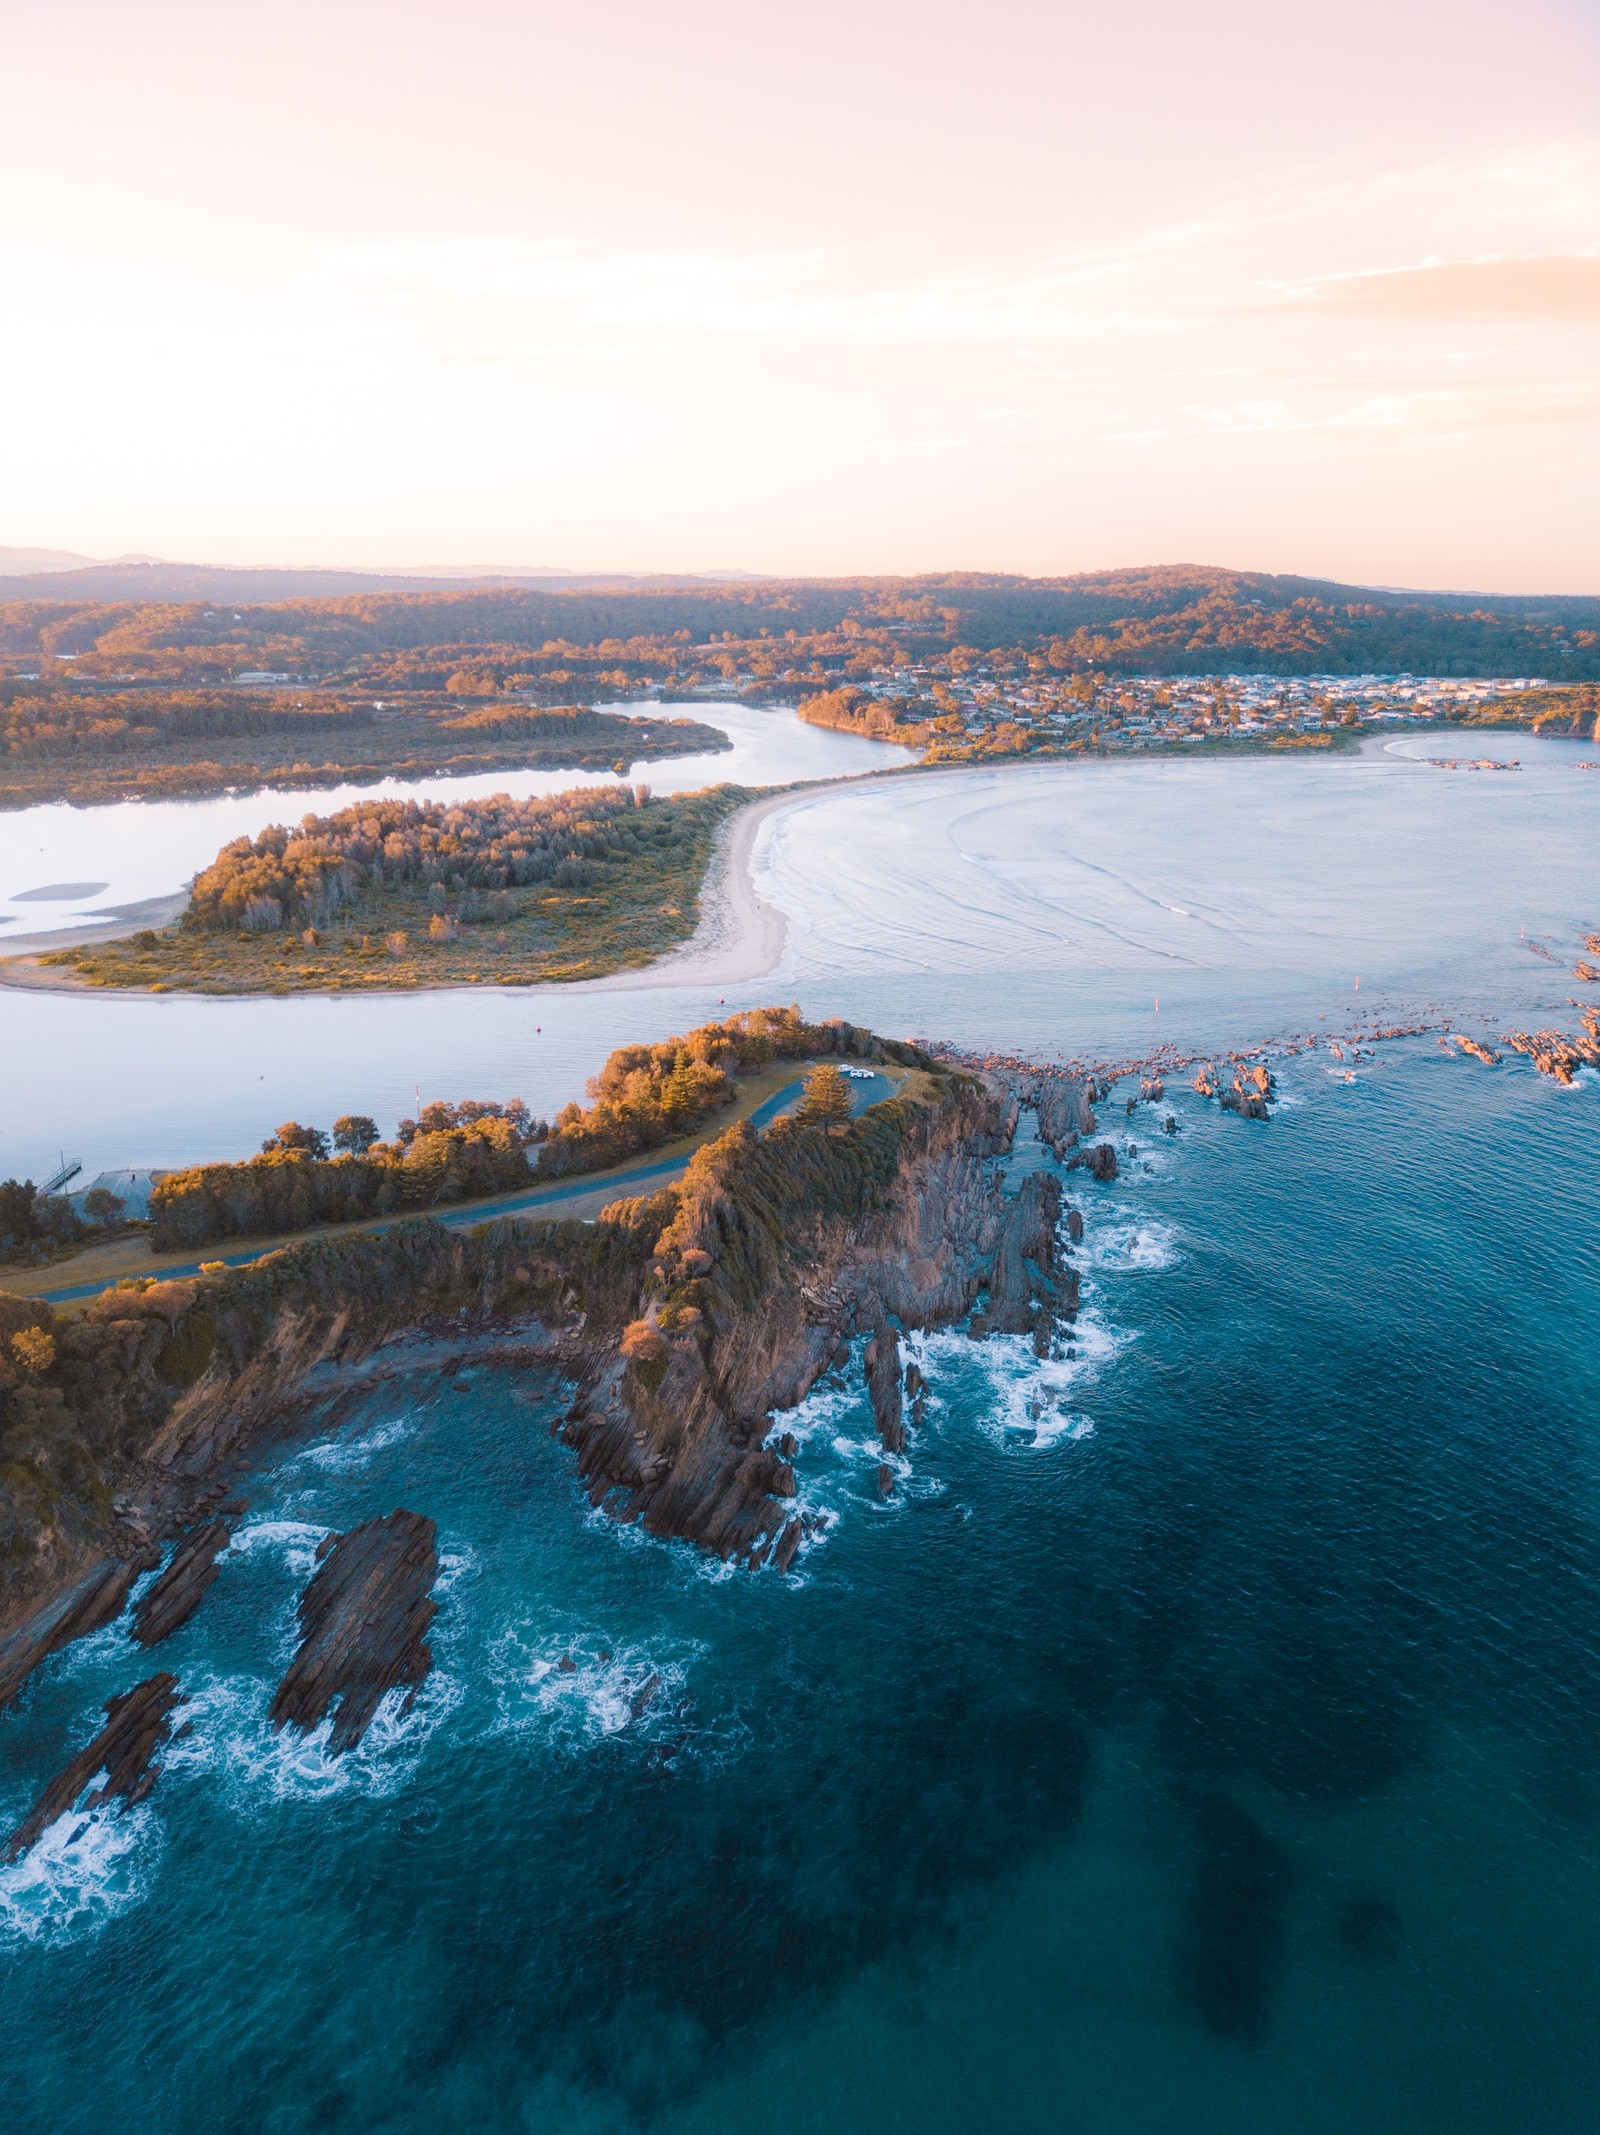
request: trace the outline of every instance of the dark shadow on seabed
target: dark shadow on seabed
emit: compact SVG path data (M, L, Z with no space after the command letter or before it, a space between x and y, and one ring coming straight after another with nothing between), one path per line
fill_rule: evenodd
M897 1500L879 1506L858 1457L868 1419L844 1395L801 1448L801 1483L841 1517L797 1583L727 1576L588 1515L546 1427L560 1390L529 1406L499 1373L376 1391L325 1451L291 1453L255 1495L262 1531L171 1645L171 1666L200 1692L196 1734L153 1800L138 1897L93 1934L4 1948L9 2125L76 2135L134 2098L148 2125L211 2129L801 2129L1280 2130L1578 2130L1599 2074L1593 1774L1600 1768L1596 1094L1444 1062L1417 1046L1348 1087L1301 1061L1269 1128L1181 1106L1186 1132L1111 1189L1085 1189L1093 1285L1079 1374L1056 1389L1094 1429L1037 1451L995 1422L1028 1367L942 1337L928 1360L940 1399ZM437 1518L446 1565L435 1703L336 1789L273 1752L251 1704L281 1658L305 1536L406 1502ZM4 1726L30 1780L131 1668L104 1638L51 1670ZM610 1724L648 1669L664 1688L637 1723Z

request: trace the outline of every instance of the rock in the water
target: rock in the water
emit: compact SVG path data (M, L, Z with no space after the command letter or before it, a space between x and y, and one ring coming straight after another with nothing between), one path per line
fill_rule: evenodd
M120 1614L132 1584L155 1560L153 1554L129 1561L113 1560L97 1566L0 1641L0 1709L11 1701L36 1665L70 1641L104 1627Z
M103 1781L81 1804L87 1812L117 1797L130 1807L146 1797L160 1771L154 1757L170 1736L172 1710L183 1702L175 1676L160 1672L105 1704L106 1725L44 1790L7 1843L3 1859L12 1861L29 1848L59 1817L76 1807L85 1787L103 1773Z
M870 1396L881 1439L886 1451L901 1452L905 1445L900 1349L897 1332L886 1321L879 1324L867 1346L865 1358Z
M329 1748L336 1755L359 1742L387 1691L401 1684L412 1686L405 1710L432 1667L432 1652L424 1640L437 1609L428 1595L438 1572L435 1523L425 1516L399 1510L324 1543L326 1553L299 1601L301 1644L271 1704L269 1716L274 1728L290 1722L307 1731L317 1726L338 1699Z
M1103 1183L1113 1182L1118 1176L1118 1164L1116 1150L1112 1144L1103 1141L1086 1150L1079 1150L1068 1160L1067 1169L1085 1169L1092 1178Z
M880 1498L886 1500L892 1496L895 1482L894 1472L887 1463L880 1463L877 1470L877 1487Z
M1268 1106L1274 1091L1272 1075L1265 1063L1244 1064L1235 1070L1231 1088L1221 1094L1220 1105L1242 1117L1266 1121L1270 1116Z
M1041 1138L1059 1161L1076 1145L1080 1136L1095 1132L1096 1121L1092 1105L1093 1085L1085 1080L1059 1072L1047 1071L1040 1075L1033 1091Z
M180 1543L167 1568L141 1598L134 1611L131 1635L137 1643L149 1646L162 1641L188 1620L217 1576L217 1559L231 1540L231 1522L220 1517L191 1531Z
M1070 1241L1076 1245L1082 1242L1084 1234L1084 1224L1082 1214L1076 1207L1069 1207L1066 1212L1066 1222Z
M1008 1205L1006 1222L989 1271L986 1309L974 1316L969 1329L975 1338L993 1334L1031 1334L1043 1354L1058 1301L1060 1186L1054 1175L1036 1171L1025 1176L1020 1191Z
M803 1537L803 1526L799 1516L793 1516L782 1531L774 1551L772 1560L778 1572L786 1572L793 1561Z

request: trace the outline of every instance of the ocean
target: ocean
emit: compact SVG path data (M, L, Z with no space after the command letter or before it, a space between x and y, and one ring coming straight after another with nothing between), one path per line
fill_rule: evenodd
M1124 1159L1116 1184L1068 1184L1084 1215L1084 1309L1069 1357L949 1333L916 1341L934 1396L887 1504L858 1371L819 1388L796 1415L798 1485L821 1530L787 1576L741 1574L592 1513L551 1426L565 1399L553 1377L491 1364L388 1381L270 1454L213 1592L161 1654L192 1700L153 1796L131 1815L69 1819L0 1879L0 2126L18 2135L136 2129L843 2135L1170 2135L1565 2135L1593 2125L1600 2053L1600 1077L1561 1089L1516 1060L1486 1069L1424 1035L1337 1062L1321 1047L1282 1058L1271 1123L1240 1121L1169 1081L1178 1134L1106 1110ZM1556 755L1505 776L1440 775L1408 762L1138 766L1050 802L1022 771L1013 815L996 824L1000 782L916 781L811 806L761 858L790 914L793 994L889 1028L1071 1053L1346 1029L1360 1006L1479 1022L1570 1018L1570 936L1600 917L1588 825L1597 787ZM437 1519L444 1563L433 1675L409 1717L389 1712L349 1759L271 1735L264 1706L293 1646L294 1602L321 1534L403 1505ZM0 1724L0 1826L150 1665L114 1626L51 1660ZM947 945L908 963L942 868ZM692 1004L590 995L612 1017ZM1217 933L1185 963L1186 921Z

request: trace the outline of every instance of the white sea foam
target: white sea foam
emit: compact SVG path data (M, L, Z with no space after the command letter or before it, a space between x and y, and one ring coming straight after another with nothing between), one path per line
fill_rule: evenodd
M316 1568L316 1549L333 1530L327 1525L302 1521L264 1519L239 1527L229 1545L229 1553L249 1555L282 1551L287 1569L299 1579L307 1579Z
M1007 1451L1042 1451L1092 1435L1093 1419L1077 1404L1082 1388L1126 1348L1133 1336L1110 1326L1092 1305L1085 1305L1069 1337L1073 1355L1039 1359L1027 1337L996 1335L977 1342L954 1332L913 1336L910 1343L930 1386L930 1408L943 1419L951 1414L953 1393L964 1396L959 1405L998 1446Z
M71 1809L55 1821L24 1856L0 1868L0 1948L8 1944L59 1947L95 1933L139 1903L148 1891L161 1851L161 1825L148 1804L125 1810L121 1804L109 1804L86 1814Z
M374 1455L405 1440L415 1432L421 1420L418 1412L408 1412L378 1425L354 1438L335 1437L304 1448L285 1464L285 1473L307 1464L329 1474L351 1474L369 1462Z
M789 1509L803 1520L803 1540L786 1576L793 1582L804 1581L806 1556L829 1540L847 1508L882 1516L901 1515L912 1500L940 1495L946 1486L938 1476L924 1472L910 1454L887 1452L878 1433L865 1385L864 1340L852 1344L851 1363L842 1377L825 1379L793 1409L778 1411L770 1418L767 1443L772 1446L787 1432L796 1440L796 1496ZM877 1485L880 1466L889 1468L894 1486L886 1499Z
M1169 1225L1152 1218L1094 1224L1088 1229L1079 1257L1085 1269L1103 1272L1159 1272L1174 1266L1180 1257L1176 1231Z
M561 1639L523 1624L505 1631L490 1651L489 1666L496 1693L500 1731L534 1732L553 1747L576 1752L628 1729L648 1733L675 1719L683 1703L691 1660L703 1647L693 1644L671 1656L637 1645L617 1646L588 1632Z
M221 1781L224 1797L236 1808L250 1812L264 1801L316 1801L352 1792L385 1800L411 1780L428 1742L462 1701L463 1685L454 1677L436 1667L421 1687L408 1713L404 1686L388 1692L359 1744L340 1755L330 1755L331 1716L308 1734L291 1725L274 1731L267 1718L273 1686L251 1677L215 1678L194 1688L185 1716L193 1731L174 1741L164 1759L173 1774L205 1774Z

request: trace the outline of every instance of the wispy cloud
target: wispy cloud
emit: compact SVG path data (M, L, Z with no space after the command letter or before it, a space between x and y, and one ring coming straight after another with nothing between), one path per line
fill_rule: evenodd
M1030 344L1104 335L1159 336L1260 307L1382 319L1510 318L1588 320L1600 313L1600 157L1583 144L1383 173L1357 181L1241 198L1191 220L1162 223L1112 245L1026 260L918 272L886 247L744 250L585 247L573 242L500 236L356 244L320 252L305 279L307 287L420 312L447 305L498 314L507 308L607 328L696 336Z
M1600 323L1600 255L1589 253L1557 256L1443 261L1336 276L1306 284L1283 298L1284 308L1356 314L1367 317L1429 321L1465 320Z

